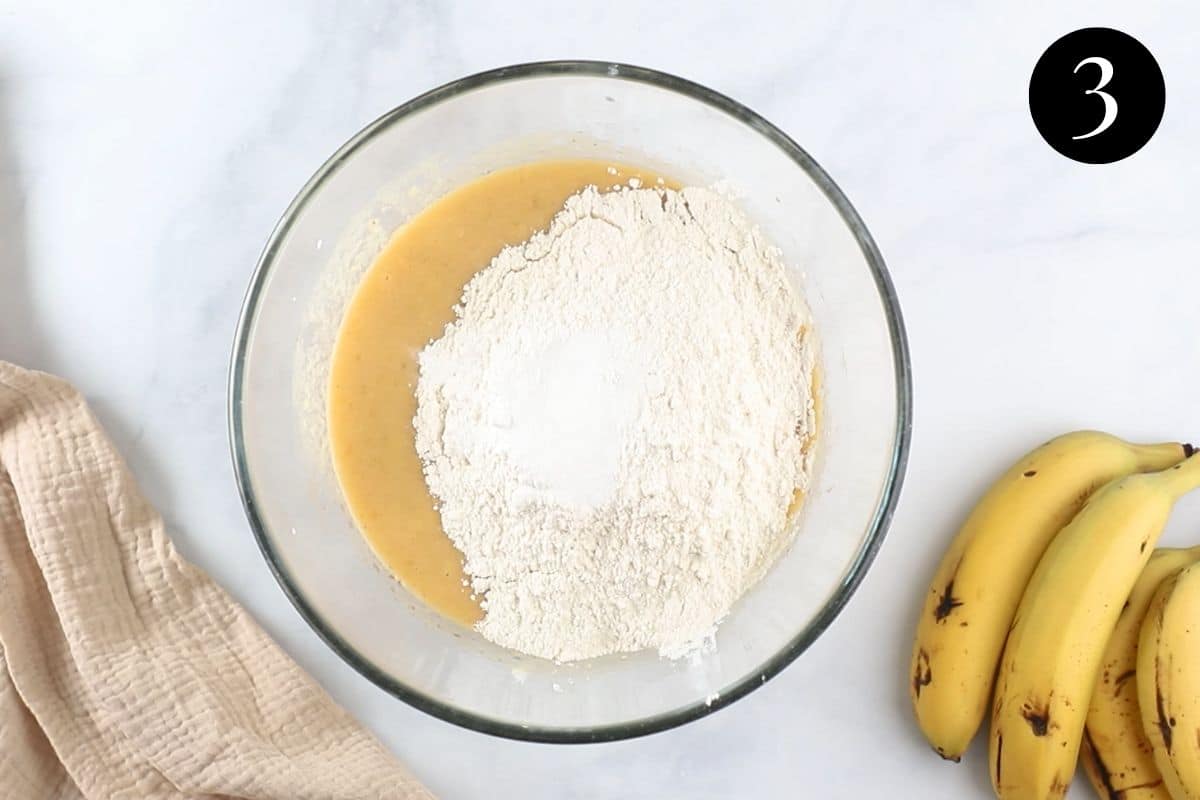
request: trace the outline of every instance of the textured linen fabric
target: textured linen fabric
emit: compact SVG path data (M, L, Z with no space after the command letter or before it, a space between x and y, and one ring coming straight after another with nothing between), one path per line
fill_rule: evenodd
M18 800L205 798L301 799L432 798L429 793L331 699L205 574L179 557L164 531L162 519L141 495L124 464L76 391L60 380L0 361L0 798Z

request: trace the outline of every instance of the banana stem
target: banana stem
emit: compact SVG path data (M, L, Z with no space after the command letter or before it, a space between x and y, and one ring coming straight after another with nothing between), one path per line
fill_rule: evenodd
M1137 457L1138 466L1135 472L1154 472L1171 467L1183 459L1190 457L1196 450L1192 445L1176 442L1131 446Z

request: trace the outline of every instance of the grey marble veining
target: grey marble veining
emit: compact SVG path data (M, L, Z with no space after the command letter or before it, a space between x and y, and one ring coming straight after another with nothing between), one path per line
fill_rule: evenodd
M1094 426L1145 439L1200 436L1200 340L1194 335L1198 296L1200 81L1192 35L1200 21L1196 4L1064 3L637 3L258 2L223 11L202 2L133 2L89 8L0 0L0 357L67 376L89 396L187 555L214 574L308 670L446 798L955 798L991 796L979 748L957 768L929 754L910 721L904 684L912 618L940 549L989 476L1037 440L1066 428ZM256 257L277 217L317 165L365 122L419 92L481 68L558 57L624 60L684 75L750 104L804 145L838 181L867 221L892 270L908 324L915 370L916 418L909 476L890 536L863 586L826 636L782 675L727 710L673 732L611 745L559 747L506 742L454 728L386 696L345 666L311 633L274 584L249 535L234 486L226 445L225 380L233 326ZM1099 23L1138 36L1156 54L1167 80L1167 109L1160 131L1143 151L1119 164L1096 168L1064 160L1039 139L1026 111L1027 77L1041 51L1064 32ZM1196 541L1200 503L1192 499L1175 515L1167 541Z

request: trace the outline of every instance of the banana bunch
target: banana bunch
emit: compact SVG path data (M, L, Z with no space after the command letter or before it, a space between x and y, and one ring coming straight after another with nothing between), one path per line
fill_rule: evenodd
M1129 709L1134 695L1126 688L1119 703L1093 697L1097 684L1110 693L1129 677L1105 670L1149 657L1133 645L1155 615L1158 583L1200 557L1200 551L1154 551L1175 500L1200 484L1200 457L1192 458L1193 448L1180 444L1134 445L1100 432L1082 431L1055 438L1023 458L990 488L963 526L936 571L919 618L909 677L910 693L920 729L943 758L958 760L991 708L990 765L997 797L1024 800L1063 797L1073 776L1086 728L1090 744L1083 754L1089 773L1105 798L1166 797L1151 790L1178 777L1187 786L1182 764L1170 779L1156 744L1150 760L1136 723L1147 709ZM1188 694L1178 651L1161 650L1159 669L1165 691L1181 705L1194 704L1190 746L1200 760L1200 693ZM1182 640L1168 620L1186 617L1164 611L1164 637L1178 648ZM1195 667L1188 671L1200 690L1200 625L1196 626ZM1169 732L1161 735L1181 754L1184 750ZM1200 612L1200 571L1193 601Z

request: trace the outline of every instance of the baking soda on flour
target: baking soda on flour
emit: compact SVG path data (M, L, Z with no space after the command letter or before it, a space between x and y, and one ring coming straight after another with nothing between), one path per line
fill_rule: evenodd
M804 303L787 279L778 254L725 196L708 189L627 189L604 193L591 188L571 197L547 230L503 251L466 286L453 323L420 353L415 442L446 533L464 555L465 570L486 614L477 628L487 639L522 652L564 661L651 648L673 658L697 648L786 545L788 508L807 483L815 424L811 392L815 353Z

